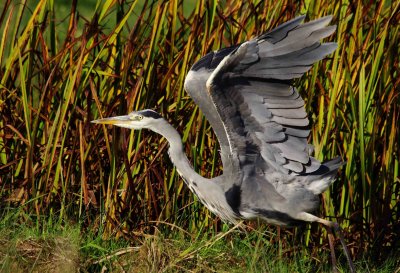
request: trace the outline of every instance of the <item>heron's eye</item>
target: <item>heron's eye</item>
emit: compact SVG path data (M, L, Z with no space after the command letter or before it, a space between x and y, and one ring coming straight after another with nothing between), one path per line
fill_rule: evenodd
M143 119L143 116L141 115L131 115L130 114L129 119L134 121L138 121Z

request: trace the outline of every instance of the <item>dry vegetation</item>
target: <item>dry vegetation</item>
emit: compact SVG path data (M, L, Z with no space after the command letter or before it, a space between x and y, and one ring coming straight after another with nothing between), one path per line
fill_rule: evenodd
M329 39L338 43L338 48L330 58L318 64L298 82L298 88L306 101L306 107L313 125L310 141L315 145L316 156L322 160L339 155L347 161L338 180L322 198L323 204L320 214L335 219L344 227L351 252L357 258L367 255L381 262L390 254L399 255L400 229L399 126L400 115L399 76L399 16L400 1L288 1L232 1L98 1L96 8L87 17L80 14L76 0L72 1L69 14L56 14L54 0L42 0L28 7L15 1L5 0L0 11L0 207L3 225L7 215L12 214L16 223L38 226L51 219L63 226L64 220L76 222L83 233L90 232L104 238L123 238L135 245L144 234L152 234L157 229L168 230L159 223L168 222L195 234L222 231L223 225L201 205L184 186L167 157L165 140L146 131L132 133L126 130L96 126L89 122L95 118L123 114L136 109L151 108L160 112L182 133L187 152L197 171L208 178L221 173L217 141L208 123L183 89L184 78L191 65L208 51L236 44L265 31L300 14L307 14L307 21L332 13L337 32ZM280 244L284 249L289 248L285 255L294 256L293 241L308 248L312 256L318 256L327 243L324 230L313 225L305 230L281 231ZM57 248L64 243L56 239L39 245ZM21 241L25 249L36 248L35 241ZM156 246L168 249L168 240ZM158 263L165 263L161 255ZM264 227L273 232L276 228Z

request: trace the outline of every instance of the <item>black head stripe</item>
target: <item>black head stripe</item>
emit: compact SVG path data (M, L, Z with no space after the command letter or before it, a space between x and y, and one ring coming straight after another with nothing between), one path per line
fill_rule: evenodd
M139 111L139 115L140 114L145 117L149 117L154 119L158 119L163 117L158 113L152 110L141 110L143 111Z

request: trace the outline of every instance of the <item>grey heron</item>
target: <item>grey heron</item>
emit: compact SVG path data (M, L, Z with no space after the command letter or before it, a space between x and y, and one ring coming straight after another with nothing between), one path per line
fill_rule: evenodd
M208 53L194 64L186 76L184 87L209 121L219 141L221 158L223 166L223 174L211 179L205 178L195 172L184 151L180 134L161 115L152 110L134 111L127 115L94 120L93 123L108 124L131 129L149 129L165 137L169 144L169 155L179 174L190 189L209 210L225 221L235 223L241 219L252 219L259 218L268 223L280 226L294 226L306 222L319 222L327 227L334 271L336 271L336 258L334 253L332 229L339 235L351 272L356 272L338 224L318 217L311 213L319 207L319 195L326 190L335 179L338 169L343 163L339 157L322 163L311 155L312 147L307 140L310 132L308 119L303 100L293 85L293 80L300 77L310 69L312 65L334 51L337 47L336 43L321 43L320 40L333 34L337 26L330 25L331 15L302 24L305 16L301 16L287 22L266 33L238 45Z

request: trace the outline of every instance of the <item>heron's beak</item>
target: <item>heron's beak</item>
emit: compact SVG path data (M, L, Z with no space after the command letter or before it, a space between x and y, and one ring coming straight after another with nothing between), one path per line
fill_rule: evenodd
M93 123L102 124L118 125L121 125L128 124L131 120L129 116L127 115L123 116L118 116L106 118L90 121Z

